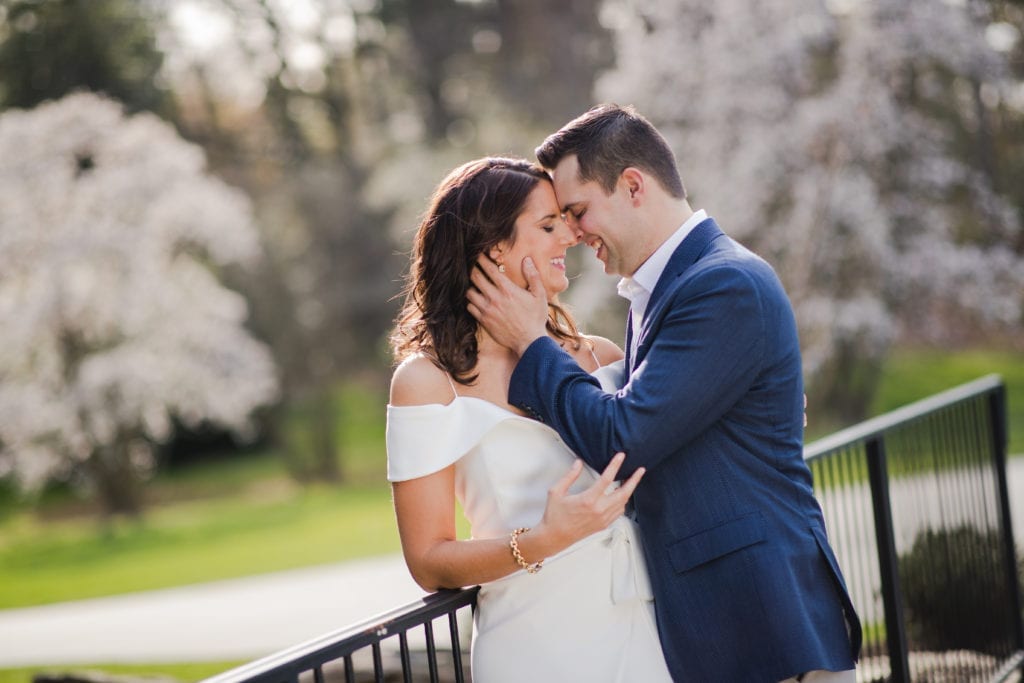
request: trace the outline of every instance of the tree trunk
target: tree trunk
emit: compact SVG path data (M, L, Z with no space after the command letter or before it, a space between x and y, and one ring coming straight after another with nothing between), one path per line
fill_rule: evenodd
M91 482L96 488L96 493L105 517L122 515L133 518L140 518L143 510L143 500L141 482L130 461L128 439L122 439L109 446L97 449L87 461L88 473Z
M867 416L881 377L883 355L874 356L859 348L854 340L839 345L832 359L812 381L808 391L810 413L819 415L822 422L839 426L848 426L864 420Z
M341 472L338 462L338 450L334 404L329 388L325 388L316 400L313 409L312 419L314 470L316 478L336 484L342 480Z

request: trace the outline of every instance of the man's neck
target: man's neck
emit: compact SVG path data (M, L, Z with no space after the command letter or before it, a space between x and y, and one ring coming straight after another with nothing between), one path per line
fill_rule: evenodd
M642 259L627 276L631 277L650 257L662 245L695 213L686 199L669 198L658 206L649 206L651 219L649 223L650 227L645 245L646 249Z

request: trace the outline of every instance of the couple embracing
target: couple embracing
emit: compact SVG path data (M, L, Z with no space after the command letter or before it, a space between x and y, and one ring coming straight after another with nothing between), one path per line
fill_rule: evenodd
M803 454L803 388L796 325L788 299L772 267L725 235L711 217L690 207L671 149L653 126L631 108L603 104L569 123L536 149L540 166L518 159L487 158L460 166L441 183L417 232L403 310L392 339L397 361L388 409L388 469L405 560L415 580L427 590L480 584L472 653L473 681L540 681L852 682L862 631L831 547ZM556 297L567 288L565 251L582 241L593 249L630 303L624 351L608 340L582 334ZM456 539L455 500L471 523L472 539Z

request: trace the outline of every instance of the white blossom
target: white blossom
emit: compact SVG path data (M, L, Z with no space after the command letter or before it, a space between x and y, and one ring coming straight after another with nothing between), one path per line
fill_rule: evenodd
M972 16L964 3L943 3L932 0L771 0L753 3L746 0L659 0L652 2L608 2L615 7L618 64L598 84L598 100L636 105L670 139L695 208L706 208L727 232L767 258L780 274L796 307L807 374L826 366L838 346L852 343L867 360L878 360L906 321L921 322L922 312L968 308L984 323L1020 325L1024 300L1024 262L1009 249L1021 228L1016 210L983 175L954 154L947 124L927 114L929 100L957 106L968 121L976 112L972 83L1004 90L1008 68L1005 54L992 47L992 30ZM982 226L986 239L973 244L960 238L964 226Z
M0 473L12 472L27 489L34 489L120 441L136 469L148 467L150 447L169 437L173 416L192 427L205 420L243 433L251 429L250 413L277 397L275 370L268 349L244 330L247 307L241 296L219 284L215 271L220 266L251 263L260 252L248 198L206 173L203 150L182 140L170 126L151 114L125 116L117 102L82 92L28 111L9 110L0 117Z

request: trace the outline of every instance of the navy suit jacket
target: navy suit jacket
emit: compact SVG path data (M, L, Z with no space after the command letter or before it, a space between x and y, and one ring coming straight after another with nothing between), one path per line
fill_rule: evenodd
M619 450L628 454L619 476L626 477L640 465L648 469L633 496L633 510L641 531L654 592L659 632L668 665L676 681L776 682L809 670L850 670L860 650L861 628L827 537L821 510L812 492L812 476L802 457L803 388L798 337L791 305L774 270L764 261L726 236L710 218L697 225L674 252L652 295L640 328L636 358L627 358L628 382L616 394L609 394L547 336L537 340L525 352L511 378L509 401L556 429L569 446L599 472Z

